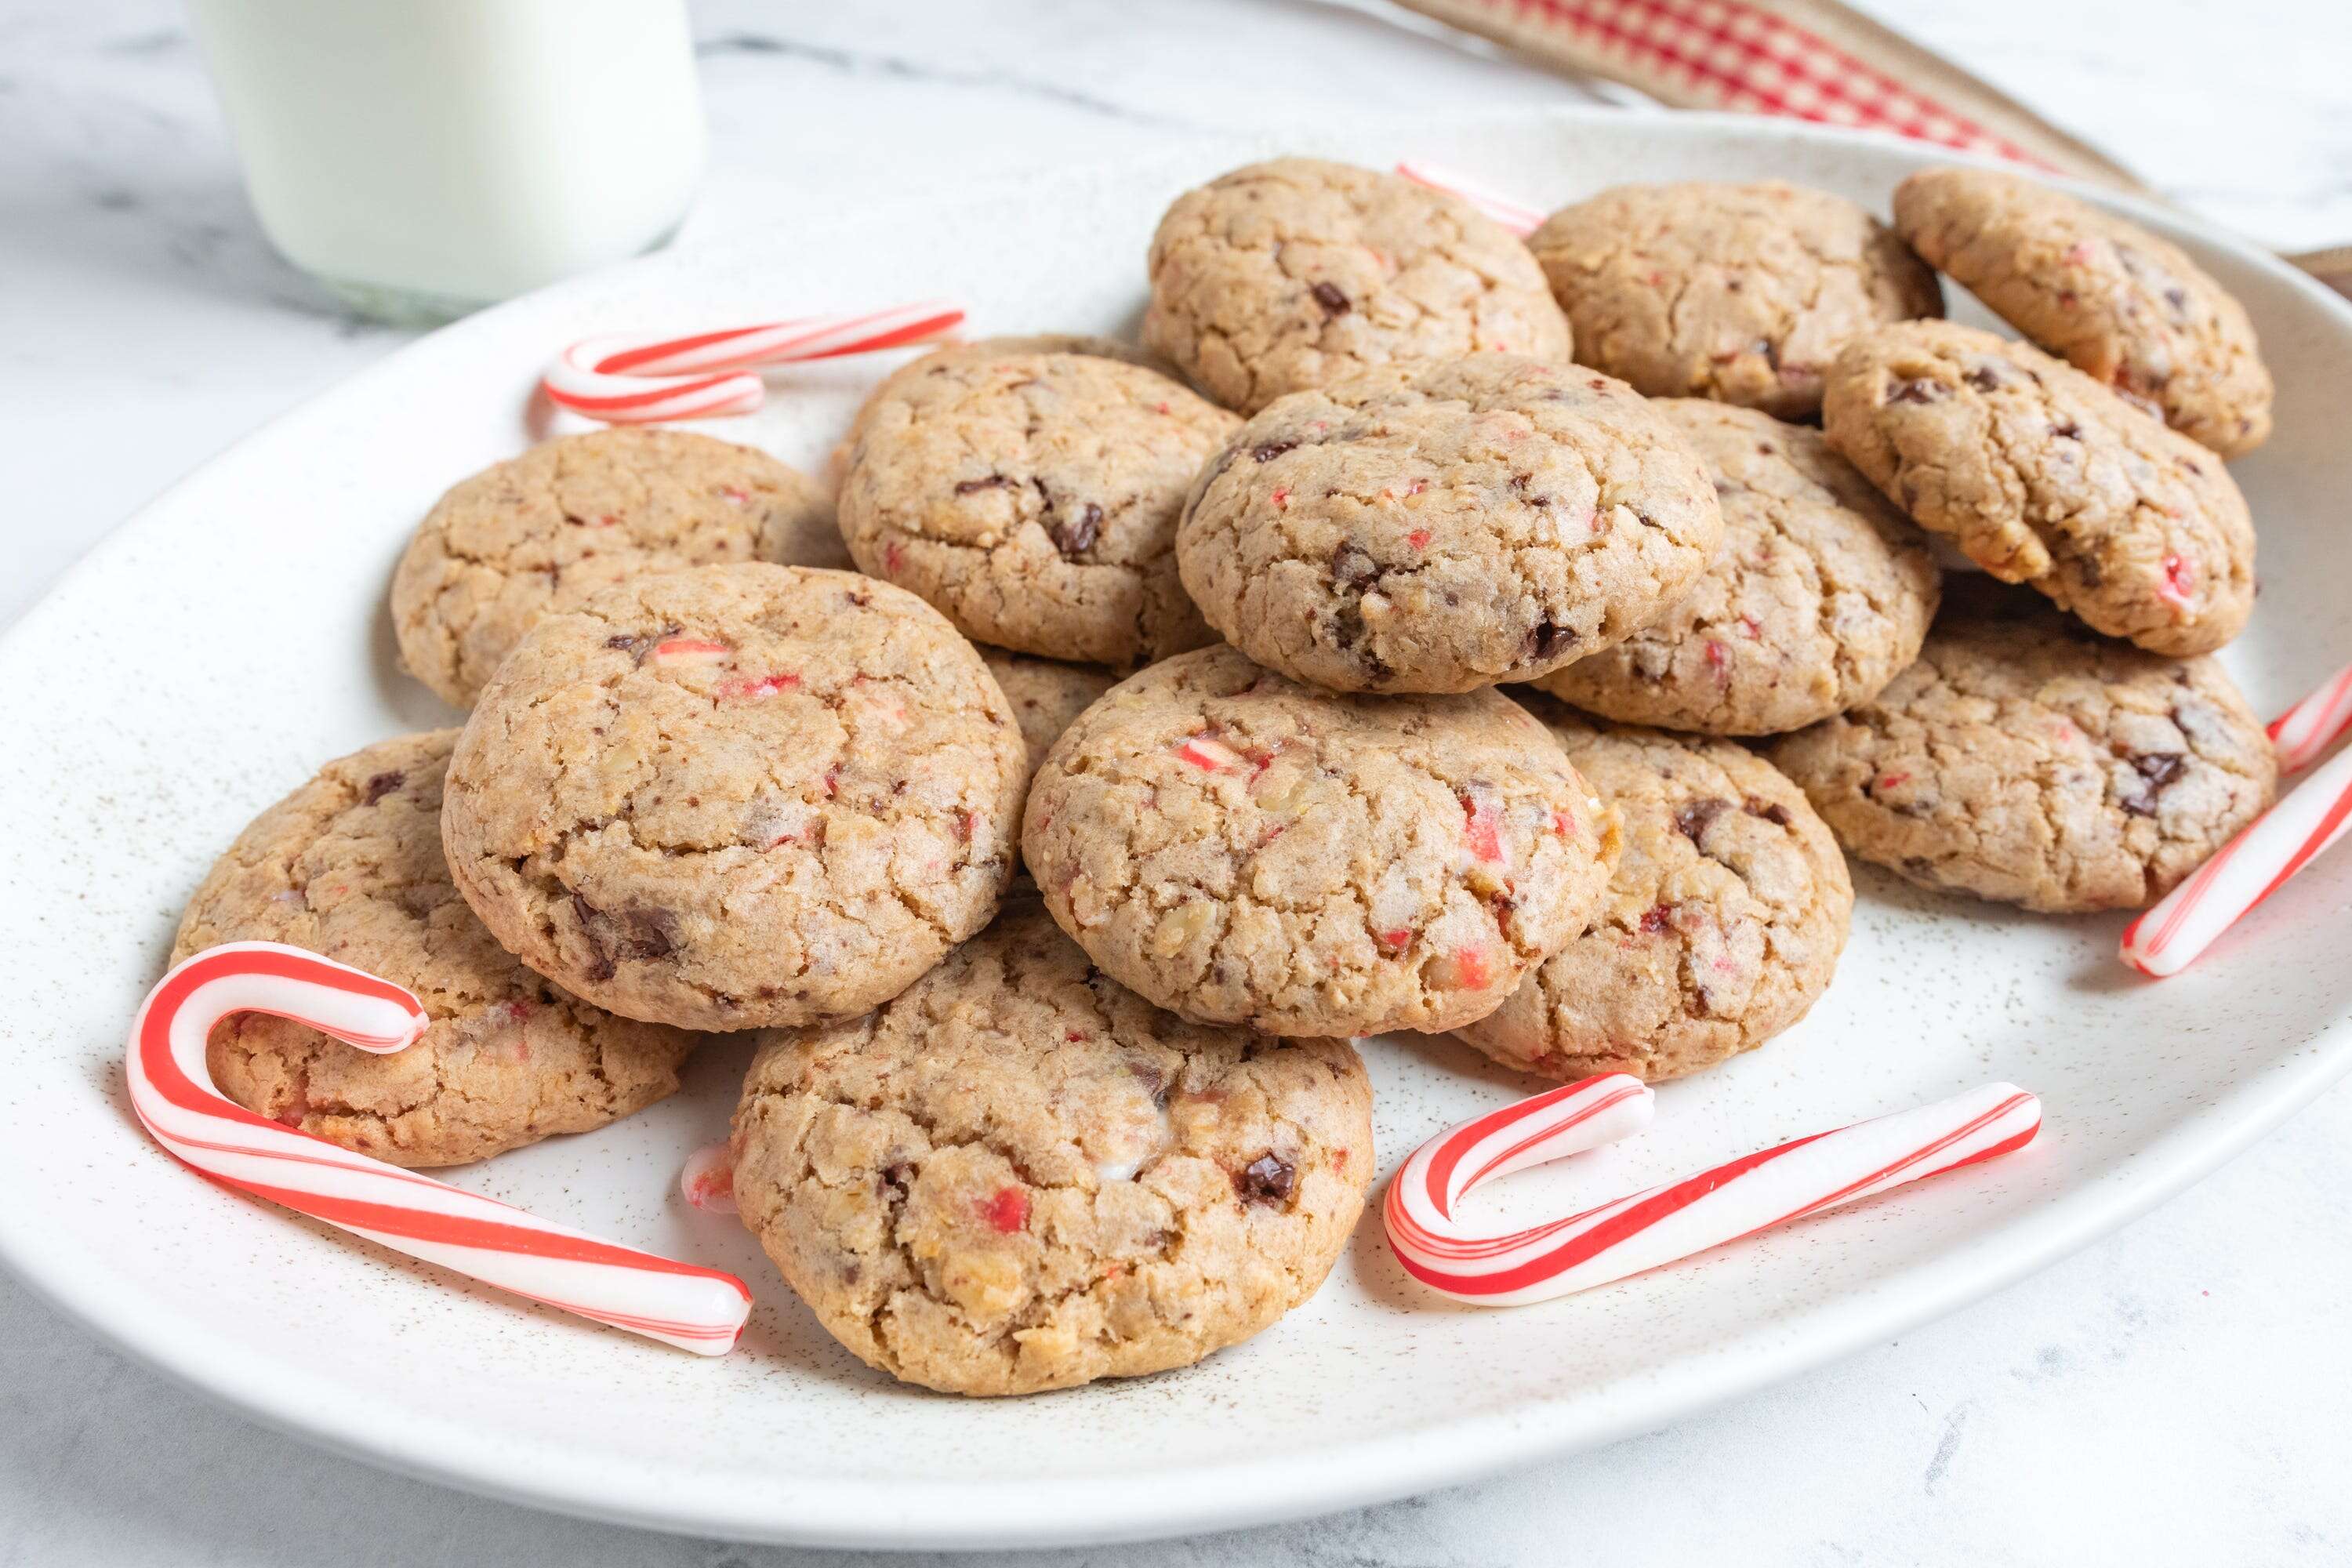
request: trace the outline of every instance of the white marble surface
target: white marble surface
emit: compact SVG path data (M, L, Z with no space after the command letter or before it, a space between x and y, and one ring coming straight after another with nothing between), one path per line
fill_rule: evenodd
M2341 1416L2352 1359L2352 1089L2341 1087L2233 1165L2116 1237L1938 1325L1667 1431L1458 1490L1306 1524L1151 1546L1048 1555L1059 1563L1408 1565L1681 1563L1726 1552L1750 1563L2341 1563L2352 1558L2352 1432ZM231 154L176 7L163 0L13 0L0 15L0 397L9 502L0 512L0 625L11 619L107 527L208 454L404 341L343 315L268 253L241 197ZM682 245L746 224L821 220L830 203L1145 147L1172 129L1266 123L1318 112L1404 114L1592 96L1393 12L1312 0L920 0L816 6L716 0L696 5L715 145L709 184ZM111 1354L0 1277L0 1564L612 1563L810 1565L845 1558L671 1539L543 1516L384 1475L249 1426ZM1871 7L2110 147L2178 200L2288 249L2352 240L2352 12L2333 1L2235 5L2224 23L2193 1L1872 0Z

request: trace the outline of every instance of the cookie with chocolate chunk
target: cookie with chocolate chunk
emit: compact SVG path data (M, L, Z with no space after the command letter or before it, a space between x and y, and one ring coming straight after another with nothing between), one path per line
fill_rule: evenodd
M1029 899L898 997L858 1021L775 1036L753 1061L736 1115L730 1153L741 1218L824 1327L862 1361L905 1382L965 1394L1018 1394L1182 1366L1262 1331L1314 1293L1349 1241L1375 1168L1369 1080L1346 1040L1276 1041L1239 1027L1190 1025L1105 977Z
M1961 551L1998 579L2031 585L2095 629L2158 653L2185 657L2216 650L2242 629L2253 605L2255 538L2245 500L2215 455L2074 368L2027 344L1945 321L1922 321L1879 329L1853 340L1832 368L1823 411L1830 444L1923 527L1949 535Z
M1853 889L1836 840L1794 783L1738 744L1593 722L1551 703L1538 710L1573 763L1618 814L1622 847L1600 914L1590 930L1543 963L1492 1016L1455 1031L1456 1037L1505 1065L1564 1080L1622 1071L1654 1081L1682 1076L1755 1047L1800 1021L1829 984L1848 934Z
M191 897L171 955L173 963L222 942L264 941L302 947L381 976L415 993L431 1023L415 1045L388 1055L366 1053L292 1020L244 1012L217 1025L208 1044L207 1063L216 1085L241 1106L335 1143L403 1166L441 1166L482 1159L557 1134L592 1131L675 1092L679 1065L704 1036L611 1015L537 974L505 952L453 887L440 829L446 775L456 730L388 739L337 761L252 821Z
M1570 330L1535 261L1517 237L1465 200L1385 173L1295 156L1247 165L1181 196L1163 216L1148 258L1150 294L1142 337L1219 403L1250 415L1287 393L1321 386L1390 363L1498 352L1564 362L1570 355Z
M2139 907L2161 898L2270 804L2277 778L2273 750L2262 724L2216 660L2168 658L2106 640L2017 595L1994 595L1989 584L1945 611L1916 662L1872 701L1781 741L1769 756L1800 784L1848 850L1918 883L2056 913Z
M1042 657L1109 665L1132 666L1205 644L1212 637L1179 583L1172 550L1176 520L1192 477L1238 421L1186 388L1146 367L1089 352L976 351L970 346L944 352L891 378L860 414L839 499L840 528L862 570L917 593L972 638Z
M1894 195L1895 225L1909 244L2032 341L2097 380L2155 408L2168 426L2227 458L2259 447L2271 432L2273 387L2244 308L2179 247L2132 223L2032 179L1988 169L1953 167L1923 171L1906 178Z
M914 595L854 574L742 563L637 579L535 627L495 675L456 746L442 816L450 871L469 905L507 948L542 974L624 1016L709 1029L807 1024L858 1014L894 995L991 918L1009 877L1027 753L1008 702L972 647Z

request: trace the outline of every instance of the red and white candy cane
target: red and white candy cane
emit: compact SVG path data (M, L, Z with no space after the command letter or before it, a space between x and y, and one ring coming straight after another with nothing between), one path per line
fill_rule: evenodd
M765 387L755 371L761 366L828 359L925 343L946 336L965 321L963 309L945 301L929 300L878 311L812 317L682 335L604 336L572 344L544 374L541 386L557 405L608 424L645 424L750 413L761 405Z
M1384 1200L1383 1217L1392 1249L1409 1274L1444 1295L1478 1305L1522 1305L1606 1284L1904 1184L2010 1152L2032 1142L2042 1124L2039 1100L2009 1084L1994 1084L1936 1104L1804 1138L1524 1230L1494 1236L1464 1226L1455 1215L1462 1198L1486 1181L1597 1147L1648 1126L1654 1107L1652 1090L1629 1074L1608 1074L1563 1086L1454 1127L1417 1148L1394 1177Z
M2352 726L2352 665L2347 665L2267 726L2282 774L2306 769Z
M402 1049L421 1037L430 1020L415 996L386 981L303 950L270 942L235 942L206 949L173 967L149 994L131 1026L127 1055L129 1089L135 1114L168 1152L200 1173L415 1257L552 1306L707 1355L730 1349L749 1314L750 1293L740 1279L614 1245L505 1205L352 1152L256 1114L220 1095L206 1068L207 1037L221 1018L247 1011L286 1017L379 1055Z
M2311 774L2207 860L2196 872L2130 923L2120 941L2119 955L2125 963L2151 977L2169 977L2191 964L2213 941L2270 896L2352 827L2352 750L2347 750Z
M1464 199L1515 234L1525 237L1542 224L1545 215L1483 187L1459 174L1421 160L1404 160L1395 165L1395 173L1410 182Z

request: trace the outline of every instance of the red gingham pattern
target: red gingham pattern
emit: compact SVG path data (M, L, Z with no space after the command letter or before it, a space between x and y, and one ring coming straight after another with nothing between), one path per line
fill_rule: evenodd
M1489 8L1576 34L1586 43L1640 65L1647 71L1680 79L1706 101L1724 109L1783 115L1830 124L1887 132L1958 150L1995 155L2047 171L2047 162L1792 22L1739 0L1482 0Z

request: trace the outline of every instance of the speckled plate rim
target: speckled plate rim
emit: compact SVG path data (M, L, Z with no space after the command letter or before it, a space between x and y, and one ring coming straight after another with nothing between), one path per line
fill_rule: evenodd
M1532 1398L1507 1410L1452 1419L1440 1440L1425 1431L1336 1441L1311 1453L1071 1479L908 1486L839 1480L755 1499L698 1480L690 1467L648 1479L584 1470L477 1427L411 1411L335 1412L309 1402L244 1342L162 1318L42 1249L31 1206L0 1205L0 1264L65 1313L144 1364L264 1424L369 1463L495 1498L632 1525L740 1539L882 1548L1003 1547L1140 1539L1299 1518L1431 1489L1642 1432L1888 1338L2025 1277L2124 1225L2233 1158L2352 1068L2352 1015L2296 1042L2140 1147L2131 1159L1993 1232L1873 1284L1803 1308L1801 1325L1784 1320L1660 1364L1606 1400ZM39 642L83 575L137 544L142 522L167 500L257 444L283 439L344 391L412 374L418 362L447 355L503 311L593 298L631 268L691 268L710 251L663 254L542 291L433 334L238 442L125 521L0 639L0 660ZM1951 157L1863 133L1731 115L1644 116L1641 135L1694 144L1848 148L1882 160L1894 171ZM2148 204L2080 189L2156 229L2223 251L2309 307L2312 328L2352 348L2352 308L2267 253ZM1626 132L1626 110L1564 109L1445 121L1475 126L1548 121L1565 131ZM1339 135L1323 124L1314 138L1328 146Z

